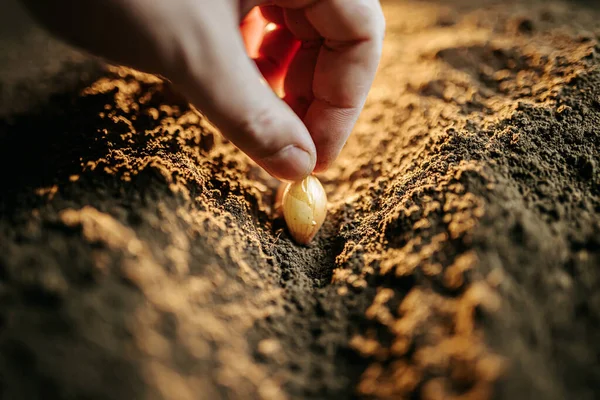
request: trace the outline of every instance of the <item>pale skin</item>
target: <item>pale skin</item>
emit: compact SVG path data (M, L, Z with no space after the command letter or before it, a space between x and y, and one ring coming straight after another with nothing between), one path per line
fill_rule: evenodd
M115 0L58 0L52 1L22 0L36 19L54 33L75 45L110 61L132 67L144 72L160 74L170 80L186 98L207 116L227 138L269 173L279 179L292 181L299 180L311 173L326 170L336 159L358 118L375 75L381 54L385 23L378 0ZM272 23L273 30L264 30L268 22ZM261 76L269 84L270 88L261 81ZM275 93L285 93L282 99Z

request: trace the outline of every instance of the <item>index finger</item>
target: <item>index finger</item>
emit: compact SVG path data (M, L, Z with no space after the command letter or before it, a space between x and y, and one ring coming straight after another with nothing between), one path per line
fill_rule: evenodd
M378 0L277 0L276 4L288 8L303 8L307 19L322 37L323 41L316 63L312 85L313 99L304 118L304 122L314 140L318 156L315 172L328 168L338 155L352 130L361 111L372 83L380 60L385 26L385 20Z

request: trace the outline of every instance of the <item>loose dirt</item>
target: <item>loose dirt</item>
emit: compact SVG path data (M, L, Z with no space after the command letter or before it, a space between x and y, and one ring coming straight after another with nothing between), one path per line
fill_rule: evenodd
M52 92L45 97L35 90L41 78L2 83L4 110L9 106L6 93L28 90L31 106L4 115L0 124L0 399L349 399L594 399L600 394L600 51L600 7L589 1L385 1L388 29L381 68L361 119L335 167L320 176L330 200L328 219L309 247L295 245L273 205L277 184L223 138L161 80L123 68L98 69L95 63L66 66L42 82L69 76L69 85L49 85Z

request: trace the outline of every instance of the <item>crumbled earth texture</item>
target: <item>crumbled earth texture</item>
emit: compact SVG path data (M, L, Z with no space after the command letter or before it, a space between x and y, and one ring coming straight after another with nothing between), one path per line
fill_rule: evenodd
M594 399L600 396L600 9L596 1L384 1L388 25L381 67L361 118L336 164L320 177L329 197L327 221L310 246L295 245L273 203L278 184L232 145L161 79L120 67L107 67L52 40L33 26L2 38L0 145L0 399L424 399Z

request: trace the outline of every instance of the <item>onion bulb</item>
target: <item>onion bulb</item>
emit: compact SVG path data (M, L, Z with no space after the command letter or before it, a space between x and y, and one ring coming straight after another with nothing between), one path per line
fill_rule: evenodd
M283 191L281 205L286 223L290 233L296 242L306 245L312 240L324 222L327 212L327 199L325 191L317 177L311 175L300 181L288 184Z

